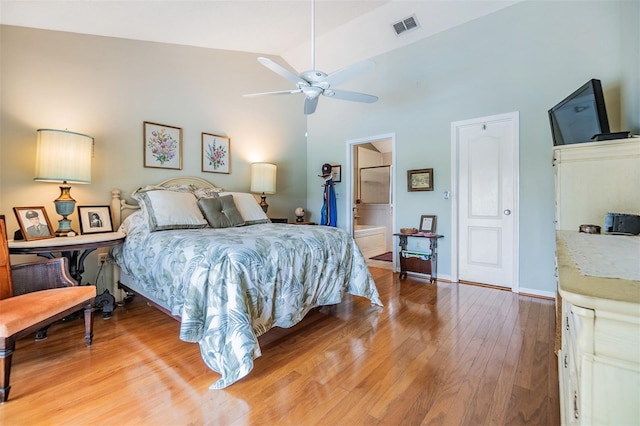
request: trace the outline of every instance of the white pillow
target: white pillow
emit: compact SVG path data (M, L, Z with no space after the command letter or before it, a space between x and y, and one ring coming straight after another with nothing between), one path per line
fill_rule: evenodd
M192 229L205 228L208 224L197 205L196 197L191 192L181 192L170 190L148 190L131 195L144 205L148 220L150 232L162 230L179 229Z
M218 196L232 195L236 206L244 220L246 225L265 223L269 223L270 221L266 214L262 209L252 194L239 192L220 192Z
M219 196L219 193L223 191L223 190L224 189L215 187L216 188L197 188L192 191L194 194L198 199L203 198L214 198Z
M140 209L126 217L119 227L118 232L122 232L128 234L139 228L143 228L148 230L148 222L145 215Z

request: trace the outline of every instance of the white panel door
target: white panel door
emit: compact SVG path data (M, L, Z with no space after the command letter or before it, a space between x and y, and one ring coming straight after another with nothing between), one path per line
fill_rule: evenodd
M458 256L459 278L461 280L512 288L517 287L515 274L517 257L517 250L515 234L517 193L516 155L517 131L517 116L509 115L503 115L458 123L455 131L458 157Z

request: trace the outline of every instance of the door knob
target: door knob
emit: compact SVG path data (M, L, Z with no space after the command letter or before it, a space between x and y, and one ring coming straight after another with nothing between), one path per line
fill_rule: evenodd
M504 210L504 215L508 215L507 216L511 214L511 210L507 209Z

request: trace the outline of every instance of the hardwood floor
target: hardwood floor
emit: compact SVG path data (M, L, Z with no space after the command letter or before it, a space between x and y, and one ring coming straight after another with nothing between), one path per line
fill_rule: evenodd
M96 315L94 344L89 348L84 347L83 328L79 321L55 324L50 330L48 339L39 343L30 338L18 341L12 369L12 387L9 401L0 406L0 424L11 425L61 424L68 425L170 425L233 424L350 425L369 424L392 425L444 424L451 425L510 425L525 424L556 425L560 423L556 358L553 352L555 319L554 301L517 295L506 291L461 284L438 283L434 285L410 277L401 281L390 270L371 268L385 308L372 307L365 299L349 296L343 303L329 310L311 312L303 322L290 330L275 329L260 338L263 352L249 376L225 390L208 390L208 386L220 377L201 362L198 345L178 340L178 322L138 300L117 309L110 321Z

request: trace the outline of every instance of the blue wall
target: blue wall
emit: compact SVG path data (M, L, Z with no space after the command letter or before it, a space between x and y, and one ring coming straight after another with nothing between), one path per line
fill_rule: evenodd
M307 210L319 215L321 195L318 191L317 173L322 163L345 164L346 154L345 141L389 133L396 133L395 179L397 183L396 228L416 226L421 214L438 214L438 231L446 236L451 236L451 200L444 200L443 191L451 189L451 122L515 111L520 112L520 291L555 295L554 260L555 241L554 226L554 182L551 154L552 143L546 111L592 77L602 80L612 131L629 130L640 133L639 103L640 45L637 26L640 21L640 1L561 2L532 1L520 3L409 46L375 58L376 70L344 88L378 95L381 99L375 104L359 104L322 99L317 112L308 119L307 187L308 191ZM426 193L406 192L406 169L435 168L435 191ZM445 237L440 244L439 272L445 276L451 273L451 240ZM338 200L339 226L345 227L346 194ZM343 170L343 181L350 178L348 170Z

